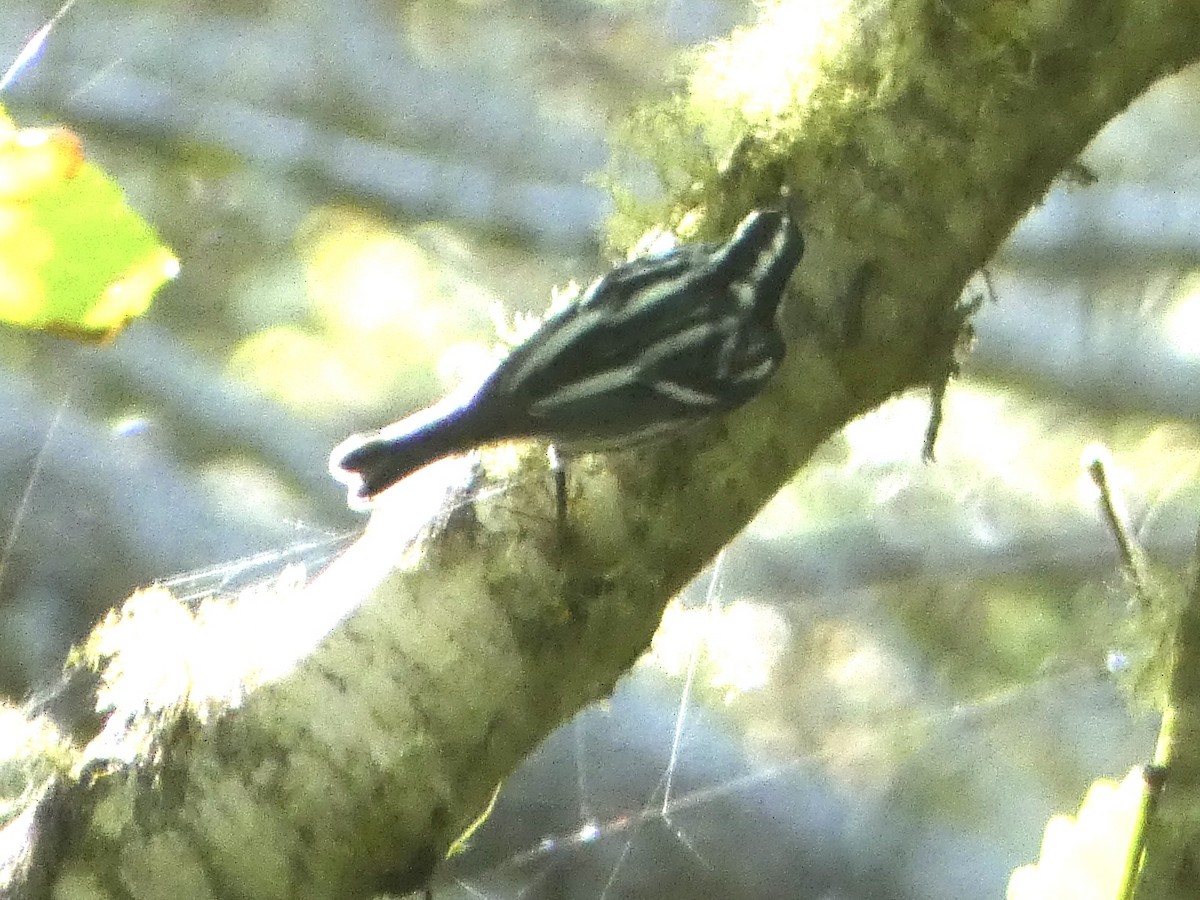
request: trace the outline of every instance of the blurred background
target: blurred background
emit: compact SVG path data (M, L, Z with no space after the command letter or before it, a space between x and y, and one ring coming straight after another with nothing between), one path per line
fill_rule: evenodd
M1152 754L1156 720L1128 706L1110 669L1143 651L1129 635L1130 602L1082 460L1107 445L1111 478L1168 591L1182 580L1196 541L1200 377L1200 71L1166 80L1108 127L1083 157L1097 183L1057 186L994 259L974 350L949 393L936 466L920 463L928 398L904 397L845 429L671 608L651 652L612 698L562 729L506 785L493 816L437 883L437 898L1000 898L1010 868L1035 859L1047 816L1074 809L1092 778L1119 777ZM66 124L183 262L148 315L106 348L0 328L0 690L15 699L56 680L66 648L135 587L182 574L180 589L199 592L273 573L287 560L317 565L362 526L324 470L329 448L350 431L379 426L432 400L496 354L498 321L545 310L553 287L599 274L606 198L593 177L607 162L613 128L632 107L669 95L686 51L753 19L746 0L209 0L202 2L80 0L59 19L45 46L0 96L20 125ZM0 7L0 70L57 11L51 3L15 0Z

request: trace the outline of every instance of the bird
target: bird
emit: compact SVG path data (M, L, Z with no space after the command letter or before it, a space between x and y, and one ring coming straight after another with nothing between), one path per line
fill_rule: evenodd
M621 263L594 281L575 303L550 316L478 383L462 388L431 406L372 433L351 435L331 451L330 474L348 488L350 506L369 507L381 493L426 464L482 446L519 439L541 439L569 454L609 451L665 435L690 424L731 411L757 396L783 361L786 347L776 317L787 284L803 255L805 242L791 215L782 209L760 208L749 213L725 242L683 244ZM565 509L564 480L558 480L560 511Z

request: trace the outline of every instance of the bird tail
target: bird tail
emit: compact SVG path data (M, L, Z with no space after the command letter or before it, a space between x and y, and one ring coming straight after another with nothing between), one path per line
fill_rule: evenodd
M363 509L378 495L410 474L443 457L463 452L486 441L486 436L479 433L469 408L459 407L443 412L441 403L434 407L418 412L375 433L352 435L334 448L330 455L329 470L333 477L348 487L350 506Z

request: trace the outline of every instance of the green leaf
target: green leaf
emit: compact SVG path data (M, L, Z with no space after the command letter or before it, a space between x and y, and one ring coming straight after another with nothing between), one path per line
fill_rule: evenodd
M0 321L90 340L108 340L147 309L157 288L178 271L178 261L160 242L152 228L128 207L119 186L85 159L80 138L65 128L19 129L0 111Z

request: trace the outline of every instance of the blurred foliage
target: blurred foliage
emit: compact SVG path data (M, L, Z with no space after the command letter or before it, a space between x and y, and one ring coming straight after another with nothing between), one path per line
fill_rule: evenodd
M523 276L532 266L511 248L479 246L451 227L432 222L405 230L366 213L345 208L325 207L314 210L296 234L296 251L301 271L302 301L273 321L260 305L259 315L268 321L240 340L230 357L229 371L305 415L322 415L329 411L387 418L424 403L455 386L484 374L519 336L509 333L529 317L537 318L558 299L544 273L536 274L545 287L498 296L495 273L505 272L504 284Z
M975 727L1003 747L1010 762L1041 771L1046 800L1063 805L1079 790L1074 761L1062 756L1062 733L1036 726L1039 685L1109 677L1104 668L1115 658L1126 660L1118 680L1137 694L1139 712L1160 707L1162 653L1170 612L1142 613L1119 571L1104 580L1070 562L1083 551L1077 534L1060 530L1081 520L1101 525L1095 489L1081 465L1101 440L1111 449L1110 478L1117 485L1137 534L1152 534L1172 523L1173 510L1197 509L1200 428L1185 422L1131 422L982 381L960 380L951 387L936 466L920 463L921 441L929 410L927 397L916 395L896 400L854 422L822 448L806 469L768 505L750 529L758 538L825 546L829 568L850 564L857 549L838 542L868 539L894 551L909 546L928 560L928 567L879 565L864 598L822 602L797 581L793 595L749 607L726 581L717 589L718 607L672 607L645 663L683 679L692 654L698 654L697 690L711 702L722 704L764 756L772 761L811 754L857 790L882 789L923 757L956 715L988 717ZM963 801L963 790L931 788L955 783L955 766L943 759L924 797L941 797L939 815L948 815ZM1059 556L1059 564L988 556L987 546ZM1155 566L1156 581L1169 596L1180 560ZM891 623L855 618L864 601L890 611ZM1114 751L1128 735L1106 735ZM989 813L974 808L967 818L978 823Z
M135 317L146 311L157 288L179 270L177 260L161 245L152 229L126 205L121 189L86 158L80 138L66 128L20 129L0 111L0 319L14 324L92 340L111 338Z

